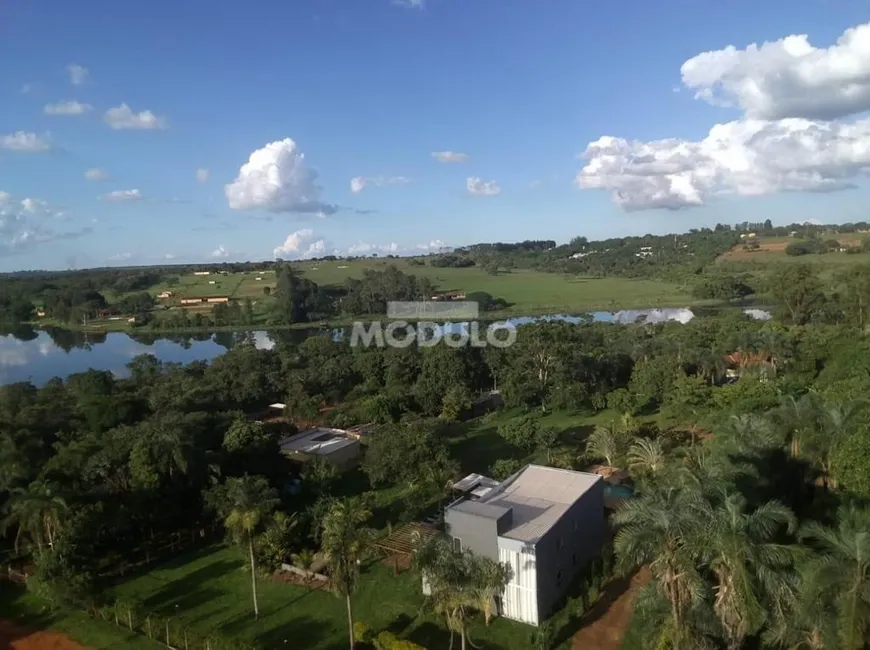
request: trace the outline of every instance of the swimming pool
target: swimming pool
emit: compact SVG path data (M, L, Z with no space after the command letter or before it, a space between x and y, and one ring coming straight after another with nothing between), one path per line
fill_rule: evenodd
M634 489L628 485L605 483L604 492L604 498L611 498L626 499L634 497Z

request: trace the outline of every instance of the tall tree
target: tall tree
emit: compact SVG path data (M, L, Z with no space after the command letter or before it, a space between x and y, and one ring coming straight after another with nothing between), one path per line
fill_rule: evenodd
M353 615L351 597L357 587L360 576L360 564L369 552L374 538L374 531L366 526L372 514L358 498L335 502L330 506L323 520L321 536L323 550L325 554L332 588L339 595L345 598L347 611L350 649L354 648Z
M824 600L831 603L836 612L838 637L841 650L860 650L865 647L867 633L870 628L870 531L870 509L849 506L839 509L836 527L826 528L817 523L810 523L802 532L801 538L817 547L818 553L811 561L807 572L808 594L818 594Z
M60 496L56 485L39 480L31 483L24 489L15 489L6 505L8 515L3 521L2 528L16 527L15 546L17 551L22 538L27 537L41 550L46 543L50 548L54 548L54 540L58 532L62 515L68 508L66 501Z
M252 583L252 596L255 620L259 618L256 575L257 569L254 542L255 535L271 521L279 501L276 490L268 485L268 481L262 476L246 476L236 478L230 478L222 485L215 487L208 495L209 502L222 518L226 530L232 541L248 552Z

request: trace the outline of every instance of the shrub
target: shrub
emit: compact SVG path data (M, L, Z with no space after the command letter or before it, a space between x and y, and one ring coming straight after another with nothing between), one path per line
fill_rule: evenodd
M382 631L374 640L374 646L376 650L425 650L424 647L410 641L398 638L395 634L387 631Z
M372 635L370 627L365 623L361 621L355 621L353 625L354 642L370 644Z

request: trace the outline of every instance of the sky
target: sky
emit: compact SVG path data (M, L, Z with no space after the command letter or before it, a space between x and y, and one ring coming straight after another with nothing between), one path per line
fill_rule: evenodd
M354 254L421 253L483 241L557 240L685 231L690 228L771 218L776 224L812 220L835 223L868 219L870 140L870 15L865 0L731 0L721 3L680 0L251 0L242 4L220 0L127 2L4 0L0 2L0 271L272 259Z

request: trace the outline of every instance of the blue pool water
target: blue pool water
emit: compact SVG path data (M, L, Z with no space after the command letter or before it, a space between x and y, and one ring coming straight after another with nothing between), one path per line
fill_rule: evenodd
M626 499L634 497L634 490L629 486L617 484L606 483L604 489L604 494L605 498L615 498Z

